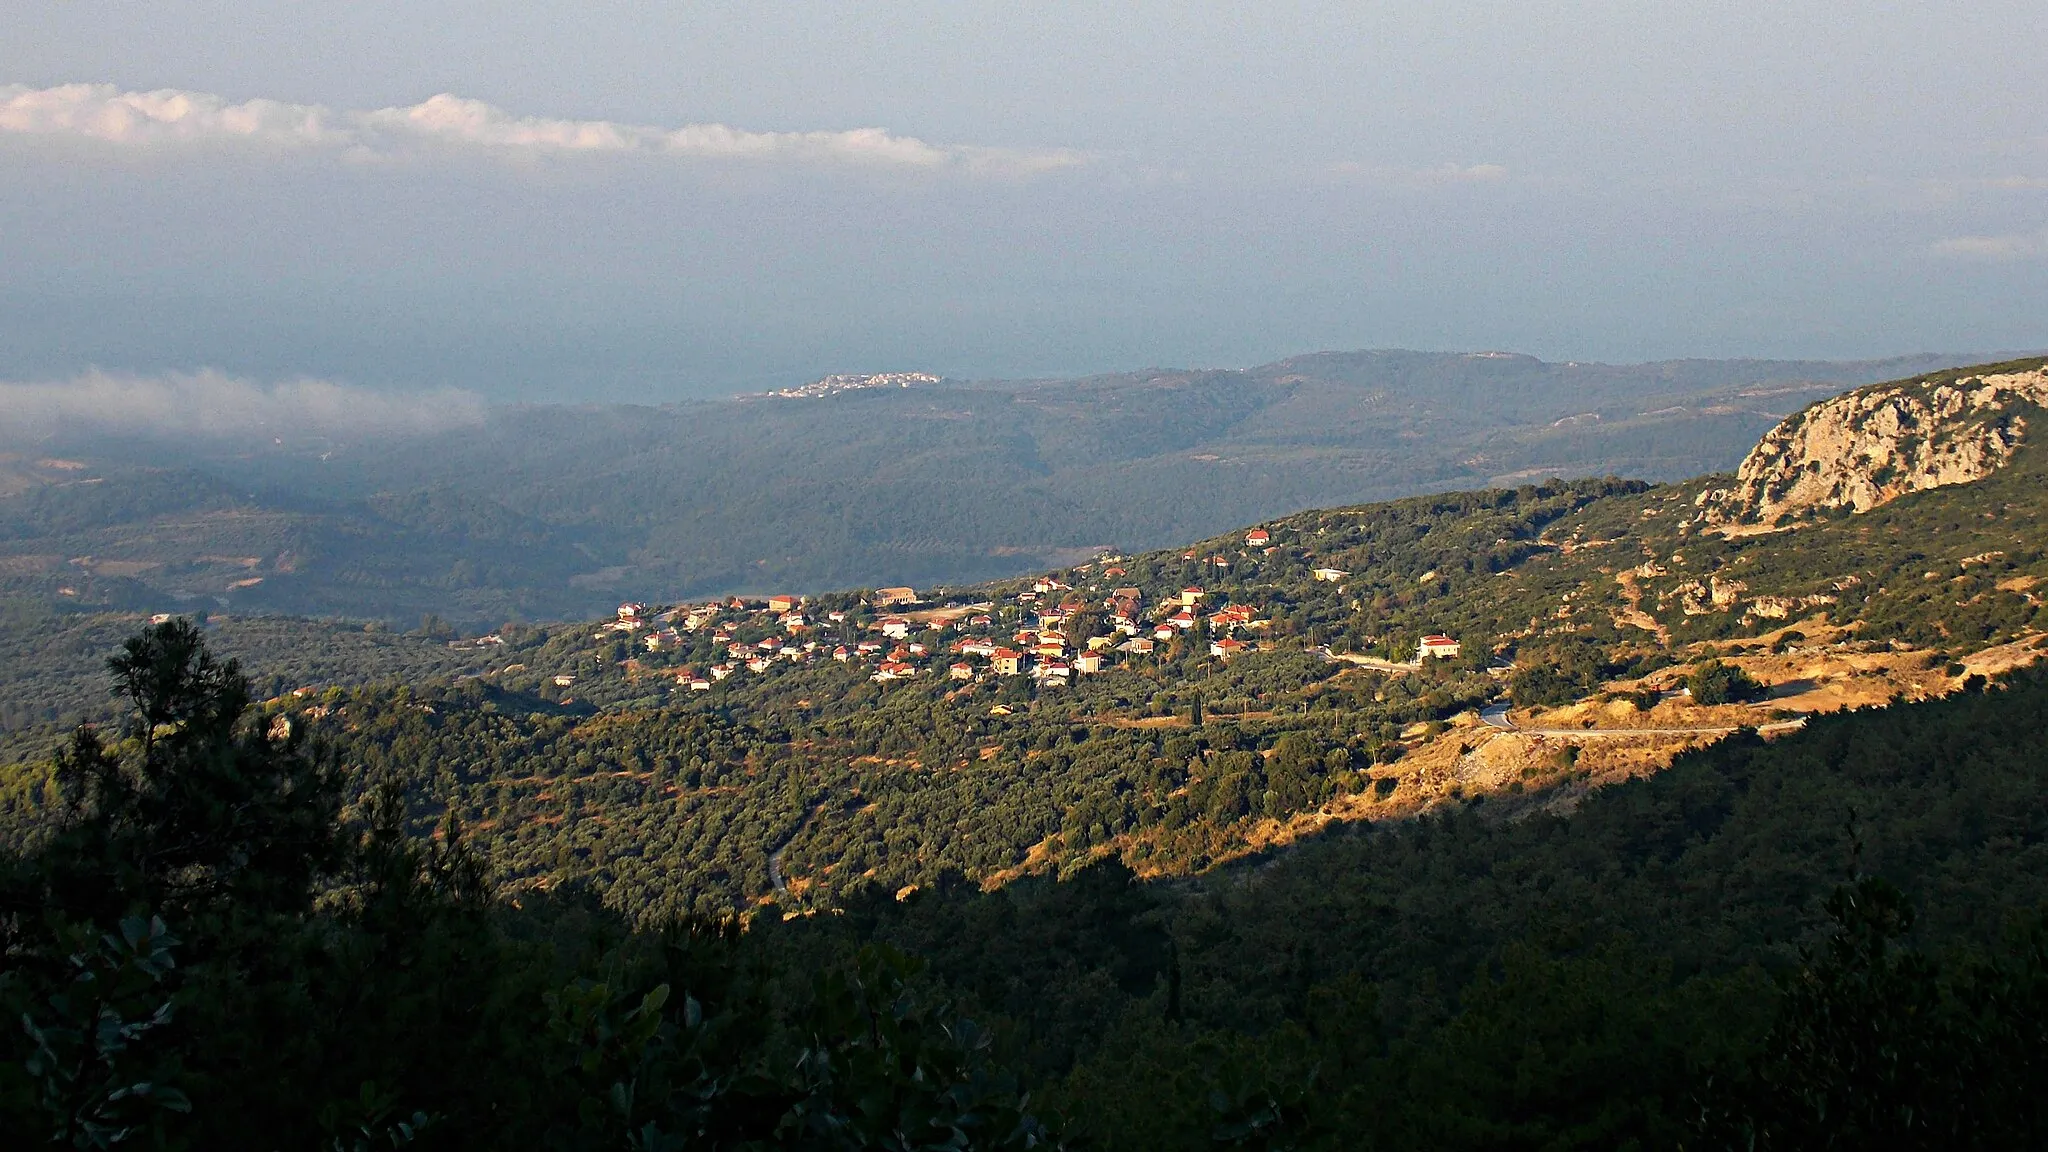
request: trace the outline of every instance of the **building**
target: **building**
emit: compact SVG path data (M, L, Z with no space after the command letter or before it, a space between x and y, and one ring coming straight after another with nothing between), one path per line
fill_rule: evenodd
M1226 637L1212 642L1209 646L1209 653L1213 656L1228 658L1244 651L1247 647L1244 643L1233 638Z
M956 662L949 666L949 678L956 680L972 680L974 676L973 666L964 662Z
M1198 604L1204 595L1203 589L1196 586L1190 586L1181 590L1180 597L1181 602L1184 607L1192 608Z
M1101 652L1096 650L1091 650L1076 656L1072 662L1072 667L1075 672L1082 674L1095 674L1101 672L1104 667L1104 658Z
M1024 669L1024 657L1022 653L1010 648L997 648L992 656L992 662L997 675L1012 676L1021 674Z
M1460 654L1460 644L1455 639L1437 634L1423 636L1418 645L1417 654L1418 662L1434 657L1439 658L1454 658Z
M876 588L872 600L874 604L881 607L915 603L918 599L917 593L910 587Z
M1348 571L1326 567L1313 569L1311 575L1316 581L1336 583L1341 581L1349 575Z
M1246 534L1246 546L1264 549L1271 541L1270 533L1262 529L1254 529Z
M801 602L800 597L783 595L785 596L771 596L768 600L768 610L775 613L787 613L796 609Z

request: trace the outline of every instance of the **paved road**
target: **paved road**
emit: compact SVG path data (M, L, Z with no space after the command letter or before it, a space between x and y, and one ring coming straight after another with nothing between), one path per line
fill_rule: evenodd
M1509 704L1496 703L1481 710L1481 720L1487 725L1500 730L1545 737L1608 737L1718 735L1732 734L1745 726L1734 725L1681 727L1633 728L1527 728L1516 725L1508 717ZM1750 726L1759 733L1797 729L1805 725L1806 718L1802 717Z
M788 847L824 805L822 799L810 807L796 826L767 856L767 870L773 888L778 895L789 896L786 881L782 868L783 859Z
M1389 672L1412 672L1420 669L1420 662L1397 662L1348 653L1334 653L1323 647L1315 650L1332 662L1339 662Z

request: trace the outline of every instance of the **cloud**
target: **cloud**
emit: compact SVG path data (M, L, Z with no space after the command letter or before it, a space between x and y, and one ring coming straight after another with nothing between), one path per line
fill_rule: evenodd
M1942 257L2004 262L2048 258L2048 229L2033 232L1990 235L1966 235L1943 240L1933 245L1931 250L1934 255Z
M1495 163L1482 163L1466 166L1447 164L1435 169L1420 170L1417 175L1421 177L1454 182L1488 182L1500 180L1507 176L1508 170L1505 166Z
M1332 165L1331 172L1345 176L1364 176L1384 183L1410 185L1433 185L1467 183L1489 183L1504 180L1509 174L1508 167L1495 163L1464 165L1449 163L1432 167L1369 166L1354 160Z
M62 433L98 433L174 437L330 437L420 435L481 424L486 410L480 396L450 388L422 394L392 393L318 379L300 379L265 385L211 370L155 376L125 375L94 370L64 381L0 382L0 439L19 442Z
M1068 149L1013 149L937 144L871 127L842 131L754 132L714 123L667 128L606 121L519 116L484 102L443 93L411 106L352 111L263 99L235 103L215 94L169 89L133 93L109 84L71 84L52 87L0 86L0 134L82 139L125 148L163 150L239 144L299 150L325 150L364 158L462 150L507 156L637 154L679 158L855 164L900 169L962 169L977 172L1027 173L1074 166L1085 162L1084 154Z

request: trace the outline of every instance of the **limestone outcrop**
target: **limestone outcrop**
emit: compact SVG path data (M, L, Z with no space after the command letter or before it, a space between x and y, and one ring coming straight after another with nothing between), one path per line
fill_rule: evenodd
M1702 492L1695 524L1729 534L1786 528L1827 514L1865 512L1911 492L1979 480L2006 463L2027 436L2030 415L2048 404L2048 361L2031 361L1963 374L1953 372L1859 389L1814 405L1790 417L1766 434L1741 464L1732 485Z

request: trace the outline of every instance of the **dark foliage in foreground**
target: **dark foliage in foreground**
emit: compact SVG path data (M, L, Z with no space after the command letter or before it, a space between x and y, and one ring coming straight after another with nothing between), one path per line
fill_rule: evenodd
M348 777L287 725L255 724L238 668L215 662L191 629L171 623L142 634L113 663L136 718L119 741L82 731L63 752L49 823L0 859L0 996L11 1025L0 1053L0 1142L81 1147L1005 1148L1090 1140L1109 1147L2014 1147L2041 1140L2048 1037L2048 936L2031 912L2048 883L2048 791L2034 734L2048 708L2048 675L2024 675L1984 692L1835 718L1774 744L1740 738L1689 756L1657 778L1595 793L1573 816L1494 821L1481 810L1313 846L1267 865L1173 888L1140 885L1114 863L989 894L944 880L907 900L857 893L837 915L659 923L638 930L576 890L493 892L456 823L414 835L399 789Z

